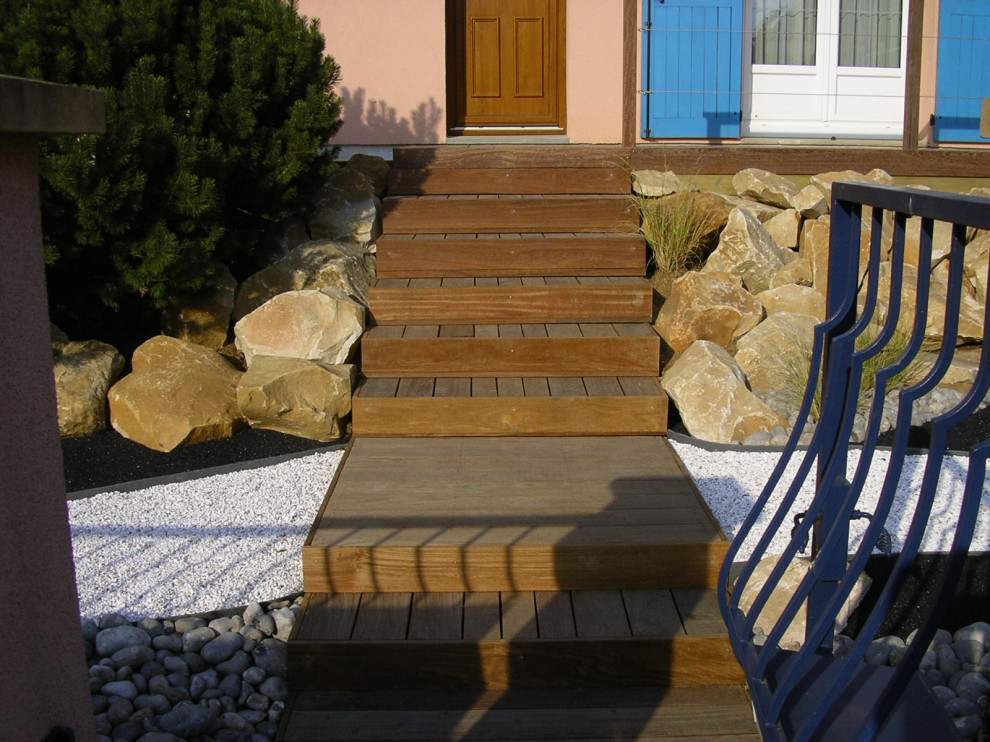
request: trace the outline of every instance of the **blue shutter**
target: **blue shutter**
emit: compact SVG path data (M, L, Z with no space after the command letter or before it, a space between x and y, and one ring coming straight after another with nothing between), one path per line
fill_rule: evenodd
M990 138L980 137L980 118L983 100L990 97L990 3L985 0L941 0L939 31L935 136L938 141L971 142L988 142Z
M743 0L645 0L644 18L646 29L643 46L644 94L643 107L644 137L661 138L738 138L741 113L742 24Z

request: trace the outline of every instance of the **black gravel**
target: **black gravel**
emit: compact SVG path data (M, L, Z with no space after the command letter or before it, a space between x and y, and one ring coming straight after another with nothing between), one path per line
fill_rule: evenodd
M62 451L67 493L99 488L129 482L301 452L326 447L327 443L305 439L272 431L250 428L246 428L228 439L204 442L181 447L167 453L152 450L125 438L112 430L85 437L62 439Z

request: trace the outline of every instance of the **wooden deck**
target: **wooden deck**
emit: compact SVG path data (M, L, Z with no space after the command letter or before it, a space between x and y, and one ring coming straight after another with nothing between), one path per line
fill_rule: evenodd
M379 280L370 295L372 323L360 347L362 380L353 400L353 439L302 552L306 603L289 644L291 699L279 734L282 740L709 740L757 742L758 738L739 666L731 653L712 590L728 544L665 436L667 400L660 386L660 340L652 327L645 241L634 233L627 170L608 164L506 166L481 161L466 168L422 166L392 170L384 236L378 243Z

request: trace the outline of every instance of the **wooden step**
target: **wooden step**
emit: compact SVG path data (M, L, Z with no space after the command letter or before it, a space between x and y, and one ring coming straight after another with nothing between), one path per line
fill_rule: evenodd
M377 242L377 274L380 279L393 278L511 276L642 276L646 274L647 247L643 236L600 233L572 234L529 234L508 233L489 236L476 234L464 235L431 234L405 235L383 235Z
M393 169L389 171L388 192L390 196L411 195L488 194L627 194L631 192L630 172L622 168L430 168L426 169Z
M369 329L361 340L362 372L366 377L461 377L660 376L660 338L649 324L600 324L399 325L379 326Z
M330 692L303 692L291 697L279 739L285 742L369 742L473 740L480 742L560 742L566 740L605 742L640 740L644 742L761 742L748 696L742 685L665 688L578 689L464 692L403 690L372 693Z
M687 686L746 682L733 655L713 590L671 589L543 592L359 593L309 594L289 646L290 675L295 690L364 690L423 689L476 690L567 687Z
M655 377L530 377L526 378L382 378L366 380L358 389L352 401L352 431L354 435L389 436L624 435L658 435L666 433L667 399Z
M400 325L437 322L445 324L483 324L547 322L580 323L584 322L649 323L652 317L653 293L651 284L645 278L623 277L568 277L546 278L535 276L507 278L382 279L369 292L373 321L377 325L396 324Z
M303 550L304 587L307 592L424 592L621 589L714 586L728 544L679 459L663 436L451 438L377 438L355 437Z
M386 197L383 206L385 234L443 233L489 233L512 232L522 233L541 232L557 233L586 232L613 232L623 234L638 233L639 221L637 205L631 197L607 195L597 196L455 196Z
M581 145L521 146L509 144L499 145L458 145L449 143L441 145L415 145L395 148L393 155L393 167L400 170L411 169L467 168L471 169L550 168L616 168L629 172L629 158L633 151L618 145ZM657 148L655 160L659 160L668 147ZM697 160L699 147L685 147L680 149L694 152ZM719 147L718 151L737 148Z

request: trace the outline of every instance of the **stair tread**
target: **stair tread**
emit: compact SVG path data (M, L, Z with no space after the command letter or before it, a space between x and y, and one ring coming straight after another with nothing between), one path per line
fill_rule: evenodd
M422 742L457 739L512 741L517 742L567 740L602 742L619 739L664 742L687 742L704 739L713 742L759 742L760 737L753 719L749 698L742 684L701 687L586 688L467 691L429 691L413 689L367 693L310 691L294 695L290 703L292 719L283 732L285 742L308 740L416 740Z
M436 338L459 339L511 339L528 338L545 339L608 338L659 338L650 324L640 322L624 323L537 323L515 324L430 324L376 325L369 328L363 337L371 339L427 339Z
M426 289L446 289L514 287L569 288L579 287L624 286L637 286L650 287L650 283L647 279L637 276L489 276L483 277L379 278L373 288L384 289L419 288Z
M399 593L308 593L294 641L352 642L383 641L451 641L458 642L540 640L576 640L726 636L713 589L676 588L585 591L562 591Z
M389 173L389 193L395 195L413 195L466 193L475 194L488 193L595 194L606 193L621 194L630 192L630 172L624 168L613 167L609 168L443 168L391 169Z
M355 396L366 399L433 398L468 398L485 399L492 398L551 397L636 397L665 396L656 377L614 377L552 377L496 378L487 377L439 378L418 377L408 378L380 378L366 379L358 386Z

